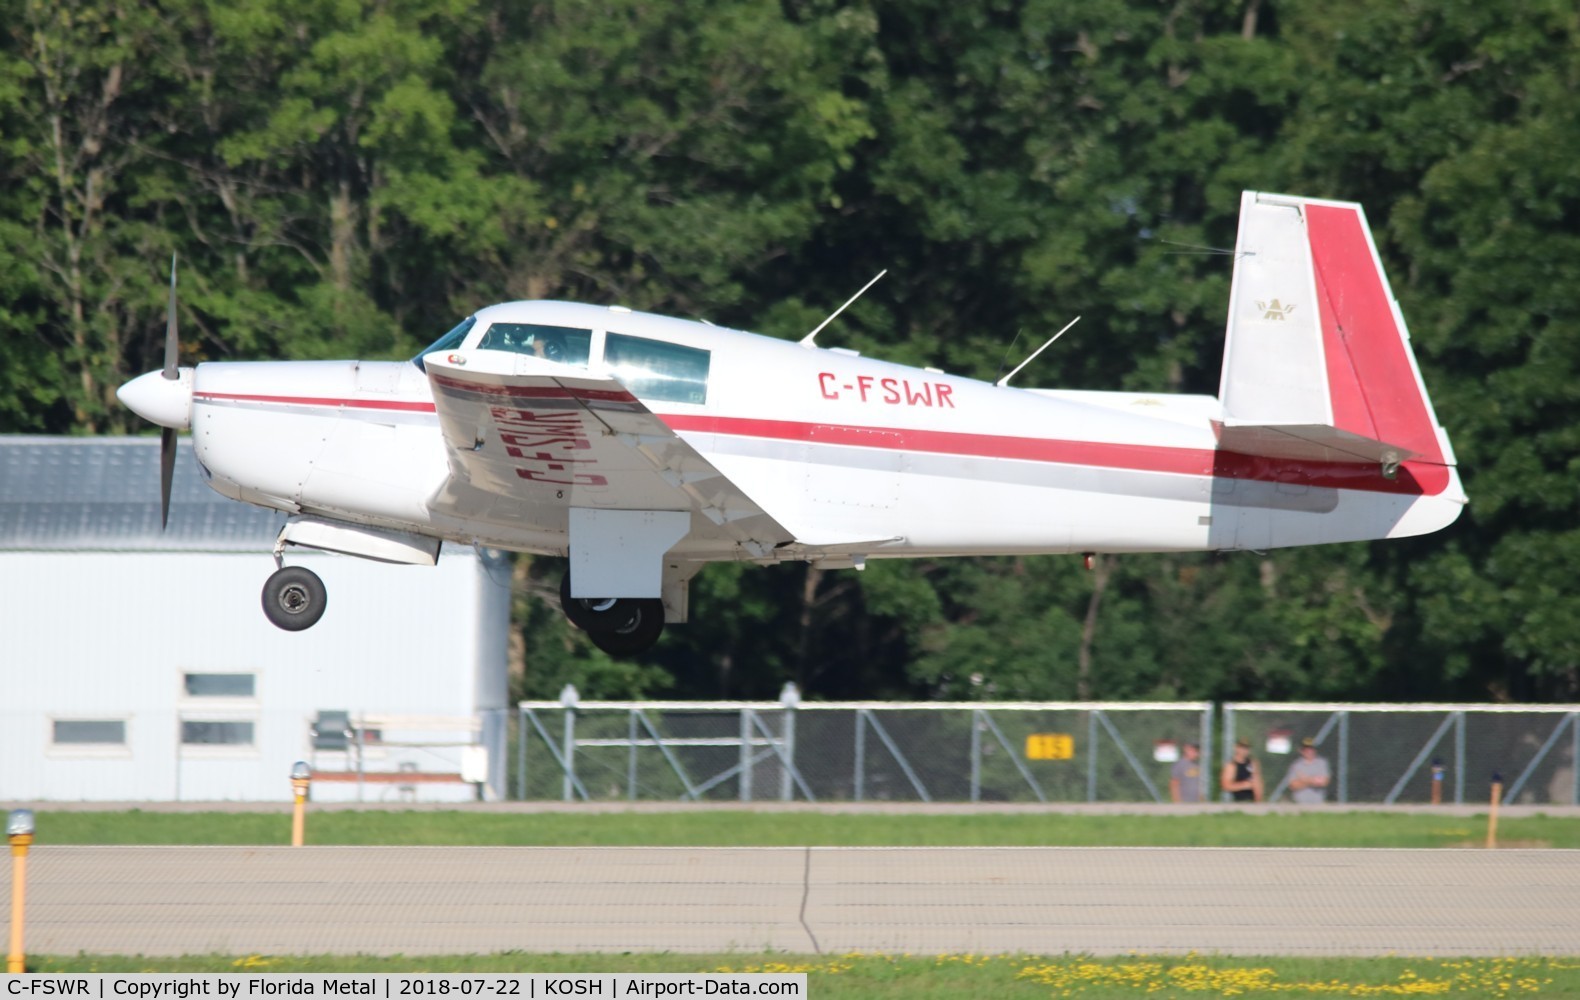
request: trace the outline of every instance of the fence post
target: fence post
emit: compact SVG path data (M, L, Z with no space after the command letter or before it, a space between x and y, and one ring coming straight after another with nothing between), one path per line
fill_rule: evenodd
M1349 749L1349 731L1350 713L1346 710L1341 710L1339 718L1339 742L1337 768L1338 772L1338 781L1337 798L1340 803L1348 803Z
M795 682L786 682L780 693L780 703L783 709L783 719L781 733L783 756L781 767L780 800L788 802L794 799L794 779L796 752L796 712L801 700L799 690Z
M971 711L970 766L970 800L974 803L980 801L981 776L981 731L982 725L981 710L974 707Z
M1462 709L1457 714L1455 745L1455 804L1463 804L1464 796L1464 782L1466 747L1465 719L1465 713Z
M1580 712L1571 712L1570 716L1571 732L1571 772L1573 784L1572 791L1571 805L1580 805Z
M637 728L636 708L628 708L628 732L627 736L628 746L628 800L635 801L637 797Z
M742 707L739 716L739 773L738 784L740 801L749 803L753 798L753 764L751 748L752 730L751 725L752 713L751 709Z
M1089 758L1088 763L1088 778L1087 799L1088 803L1096 801L1098 748L1097 735L1097 709L1088 708L1088 729L1087 738Z
M1199 737L1200 741L1198 749L1200 754L1200 763L1202 775L1200 797L1201 802L1209 801L1211 791L1216 785L1212 768L1212 760L1211 749L1213 737L1213 718L1214 706L1208 702L1202 713Z
M527 797L527 743L526 708L518 704L517 710L518 768L518 799L524 801Z
M857 708L855 715L854 794L855 801L864 801L865 759L865 710Z
M565 802L573 801L575 760L574 761L575 743L574 739L575 719L575 710L579 702L579 696L575 687L567 683L562 689L560 697L563 713L563 721L564 729L562 754L564 763L564 775L562 785L562 797Z
M1235 714L1235 703L1224 703L1223 708L1224 722L1221 753L1222 758L1226 763L1232 758L1233 750L1237 734L1237 722ZM1219 793L1220 801L1230 801L1230 794L1219 787Z

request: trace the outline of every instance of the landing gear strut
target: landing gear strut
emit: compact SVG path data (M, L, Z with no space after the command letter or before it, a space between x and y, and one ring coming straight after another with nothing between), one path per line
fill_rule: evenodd
M664 628L664 608L661 600L654 598L572 598L568 572L562 579L560 590L561 606L568 620L576 627L587 632L593 644L610 655L620 657L635 655L652 647L658 640Z
M262 592L262 606L265 614L271 623L286 631L300 631L312 627L322 616L327 604L327 592L322 580L310 570L300 567L280 568L267 579Z

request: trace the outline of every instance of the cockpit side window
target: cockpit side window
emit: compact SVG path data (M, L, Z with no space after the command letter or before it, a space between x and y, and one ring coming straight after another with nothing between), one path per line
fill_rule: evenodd
M460 345L476 323L476 316L464 320L411 360L421 370L426 371L422 358L428 354L456 349Z
M635 395L641 398L698 404L705 404L710 363L710 351L610 332L606 337L605 360L611 372Z
M500 350L542 357L554 362L584 368L588 365L592 333L588 330L538 324L494 322L484 334L478 346L482 349Z

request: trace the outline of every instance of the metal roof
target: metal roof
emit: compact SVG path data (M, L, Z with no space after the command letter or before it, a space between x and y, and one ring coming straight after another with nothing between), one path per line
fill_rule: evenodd
M90 438L0 435L0 550L101 551L266 551L271 549L285 515L227 499L206 486L187 438L179 439L168 530L161 532L159 521L159 438L108 437Z

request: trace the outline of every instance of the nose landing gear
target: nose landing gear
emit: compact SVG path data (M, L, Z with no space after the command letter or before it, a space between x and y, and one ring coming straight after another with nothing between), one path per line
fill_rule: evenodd
M310 570L300 567L286 567L277 570L267 579L262 592L262 606L265 614L271 623L286 631L302 631L316 624L323 614L327 604L327 591L320 577Z

